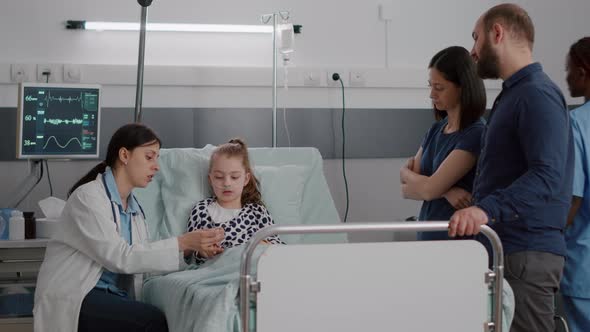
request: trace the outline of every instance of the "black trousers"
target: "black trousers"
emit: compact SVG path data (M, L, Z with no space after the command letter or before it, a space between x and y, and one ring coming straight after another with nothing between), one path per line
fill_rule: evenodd
M529 251L523 251L505 256L505 277L514 292L515 300L515 313L510 332L522 332L526 331L543 332L555 332L554 318L555 310L555 295L558 291L565 261L564 257L545 252Z
M80 311L78 332L85 332L103 331L116 332L121 331L130 332L167 332L168 330L166 319L162 311L154 306L144 303L128 299L104 290L94 289L84 298Z

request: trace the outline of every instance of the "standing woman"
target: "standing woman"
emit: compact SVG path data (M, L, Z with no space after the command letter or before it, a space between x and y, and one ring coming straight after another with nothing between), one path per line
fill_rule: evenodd
M481 118L486 108L486 96L483 81L478 77L475 63L466 49L458 46L452 46L437 53L429 62L429 83L436 122L428 131L418 151L399 172L404 198L424 201L419 214L419 221L449 220L456 210L470 205L476 164L480 149L481 136L484 129L484 124ZM448 239L447 232L427 232L417 234L420 240L435 240Z
M571 46L567 58L567 82L571 97L584 97L586 103L570 112L570 116L574 140L575 159L572 203L569 212L565 234L567 253L561 287L565 312L571 332L582 331L590 331L590 286L588 280L590 276L590 153L590 102L590 37L586 37L579 40Z
M160 140L150 128L140 124L129 124L117 129L109 143L106 158L73 186L69 193L69 197L61 216L60 229L47 247L44 261L40 269L35 296L34 317L34 331L60 331L64 332L87 331L168 331L165 315L156 307L140 302L144 272L172 272L183 267L183 250L215 250L215 245L223 239L223 231L219 229L198 231L184 234L178 237L149 243L148 231L142 209L132 192L134 188L147 186L159 168L158 163Z

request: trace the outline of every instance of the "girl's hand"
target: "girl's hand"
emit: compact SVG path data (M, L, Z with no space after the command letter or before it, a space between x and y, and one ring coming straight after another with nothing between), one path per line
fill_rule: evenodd
M181 235L177 238L180 250L184 252L188 251L206 252L204 251L218 253L224 251L219 245L224 238L224 230L220 228L216 228L214 229L210 229L198 230Z
M206 249L204 249L198 252L198 256L199 256L206 259L211 258L223 252L224 250L223 248L216 244Z
M461 188L457 187L453 187L447 192L443 196L456 210L459 210L471 206L472 196L469 192Z

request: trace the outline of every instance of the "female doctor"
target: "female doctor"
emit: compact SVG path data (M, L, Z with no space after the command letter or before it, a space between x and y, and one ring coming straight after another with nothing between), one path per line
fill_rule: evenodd
M183 251L195 250L215 254L219 253L218 245L224 236L222 229L202 230L184 234L178 237L149 243L148 233L142 209L132 192L133 188L147 186L159 168L158 163L160 140L150 128L140 124L129 124L117 129L109 143L106 158L73 186L61 217L60 229L47 247L44 261L39 272L33 312L35 331L60 331L64 332L87 331L168 331L166 320L163 313L154 306L139 302L143 281L143 273L172 272L184 266Z

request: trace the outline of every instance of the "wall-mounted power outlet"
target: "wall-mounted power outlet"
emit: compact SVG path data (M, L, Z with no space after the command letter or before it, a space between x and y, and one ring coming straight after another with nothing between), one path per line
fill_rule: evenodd
M20 82L25 82L29 80L29 76L27 70L27 66L23 64L11 64L11 82L22 83Z
M338 74L343 83L346 87L346 81L348 78L348 71L342 70L328 70L327 73L327 86L330 87L340 87L342 86L339 80L334 80L334 74Z
M366 86L366 73L362 71L351 71L349 80L351 88L352 87L362 87Z
M58 81L58 77L60 80L62 76L62 65L58 64L37 64L37 74L36 76L37 82L54 82ZM48 75L44 74L48 72Z
M317 87L321 85L321 80L322 74L320 70L311 70L313 71L308 71L304 73L303 82L305 87L306 86L313 87Z
M65 64L63 70L63 80L64 82L73 83L79 83L81 80L81 69L79 65L73 64Z

